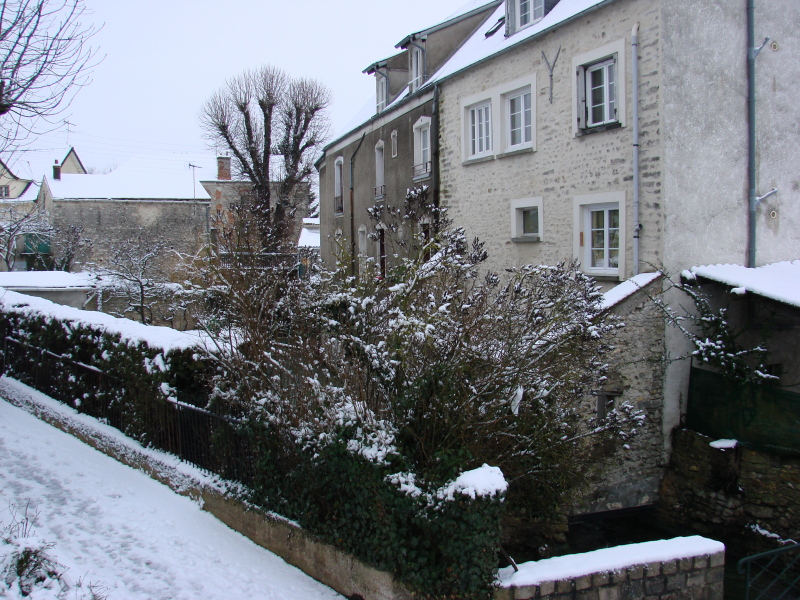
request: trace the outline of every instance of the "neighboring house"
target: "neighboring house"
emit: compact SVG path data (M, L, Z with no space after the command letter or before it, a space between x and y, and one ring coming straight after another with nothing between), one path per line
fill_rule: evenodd
M61 271L33 271L29 272L8 272L0 273L0 288L32 296L44 298L56 303L84 310L95 299L97 290L97 279L92 275L85 273L68 273Z
M427 183L454 223L485 242L492 270L525 263L551 264L576 258L605 291L638 274L663 268L673 277L694 265L719 263L762 264L798 258L800 246L800 115L791 85L800 71L797 51L800 4L792 0L756 3L757 33L773 37L756 58L757 151L748 141L747 14L744 3L720 3L714 0L506 0L478 13L475 33L455 45L453 55L428 69L421 82L409 73L407 80L412 92L386 98L390 106L329 145L319 163L323 259L332 263L331 237L341 235L340 245L384 257L384 250L367 246L366 208L374 203L369 182L389 184L384 201L398 202L415 180L407 171L418 151L411 138L423 115L430 122L431 174ZM689 361L671 361L686 349L681 334L667 327L642 292L608 310L624 315L628 328L618 346L609 385L596 396L634 402L648 414L647 434L631 444L631 451L613 457L628 478L611 476L612 485L584 500L584 509L603 510L653 503L670 443L670 432L685 414ZM408 136L381 172L372 156L395 130ZM757 196L778 189L759 203L749 228L750 187ZM756 185L748 181L748 164L754 164ZM353 212L349 211L348 183L353 190ZM378 110L382 99L380 72L378 76ZM347 177L350 161L355 161L354 177Z
M28 259L41 249L48 252L47 236L39 235L43 230L48 229L44 206L37 203L39 187L33 180L19 177L4 163L0 160L0 246L2 253L1 270L25 270L28 265Z
M204 180L199 182L211 198L210 213L210 230L212 242L222 253L233 251L224 247L224 234L219 230L234 223L234 212L236 208L245 205L252 199L253 189L253 184L245 180L233 180L232 175L230 157L217 157L217 177L213 180ZM297 207L294 218L288 233L290 239L296 241L300 234L301 224L305 218L309 216L312 197L310 186L307 182L297 186L292 204ZM272 190L274 197L277 197L277 184L273 184Z
M151 170L122 166L107 174L88 174L84 168L74 148L61 163L54 164L52 174L44 175L37 200L45 209L53 226L58 230L66 230L70 225L83 228L83 236L92 242L90 253L82 259L84 263L106 264L118 244L141 238L166 241L171 251L172 262L180 254L193 254L209 243L209 199L202 189L194 186L191 171Z
M383 230L377 229L374 241L367 236L375 230L366 210L376 202L401 204L409 188L421 185L429 186L435 202L439 192L434 173L437 166L434 127L436 91L425 83L481 25L500 0L483 3L456 14L444 22L407 36L396 45L404 51L389 58L372 63L363 71L376 76L376 102L369 107L372 115L326 147L317 163L320 179L320 222L322 258L331 267L338 258L349 260L354 275L362 262L357 257L374 257L385 274L387 250ZM335 238L346 240L343 256L337 257L339 245Z

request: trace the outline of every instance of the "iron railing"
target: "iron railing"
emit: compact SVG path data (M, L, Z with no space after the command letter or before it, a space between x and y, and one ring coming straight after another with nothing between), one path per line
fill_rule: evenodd
M793 545L754 555L741 559L737 565L738 573L745 573L745 600L771 600L796 599L800 597L800 544Z
M432 168L432 161L427 161L413 166L413 177L421 177L425 176L430 175Z
M6 335L3 352L3 371L13 377L51 397L109 425L147 446L168 452L206 471L245 483L252 481L253 455L253 433L247 424L227 416L215 414L197 406L164 397L152 384L124 385L121 379L92 366Z

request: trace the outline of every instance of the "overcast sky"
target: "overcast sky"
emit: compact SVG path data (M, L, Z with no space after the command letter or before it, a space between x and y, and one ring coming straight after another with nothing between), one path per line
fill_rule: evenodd
M197 179L214 177L207 157L214 157L203 141L197 115L202 102L228 78L242 71L266 63L281 67L291 75L317 78L334 92L330 114L335 132L351 121L374 92L374 78L360 72L373 62L397 52L393 46L406 35L441 21L465 4L468 0L296 0L292 2L273 0L85 0L95 23L104 26L93 40L105 58L94 71L92 83L78 92L68 112L69 134L66 127L37 141L38 152L28 152L14 170L26 177L25 160L37 171L64 155L69 146L75 147L86 166L100 169L122 164L141 154L162 156L164 164L205 164Z

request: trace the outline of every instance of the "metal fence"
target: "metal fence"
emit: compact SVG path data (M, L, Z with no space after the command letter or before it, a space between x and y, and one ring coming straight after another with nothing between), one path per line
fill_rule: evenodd
M738 572L746 574L745 589L745 600L787 600L800 598L800 551L800 543L782 548L754 555L740 560L737 566Z
M245 483L250 482L253 474L253 432L247 424L232 418L216 414L195 406L165 398L158 390L153 382L145 381L132 385L95 367L29 344L12 336L4 336L3 367L4 372L51 397L101 421L117 429L147 446L173 454L203 470Z
M687 414L687 427L712 437L736 439L746 445L779 454L800 455L800 394L787 391L775 386L736 383L730 381L718 373L698 368L691 367Z

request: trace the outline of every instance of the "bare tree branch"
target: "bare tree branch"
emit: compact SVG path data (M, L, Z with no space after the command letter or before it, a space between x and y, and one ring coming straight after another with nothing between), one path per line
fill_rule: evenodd
M68 107L77 89L89 83L89 74L97 62L97 49L87 44L97 31L94 25L84 23L82 19L89 15L83 0L3 0L0 12L0 151L10 152L22 145L33 135L41 134L54 124L54 119Z
M330 105L330 92L322 83L308 79L294 79L278 68L267 65L245 72L227 81L225 86L208 99L201 110L200 121L210 145L217 150L230 153L234 158L238 177L253 183L253 201L249 208L250 216L262 239L265 249L277 250L283 242L296 206L296 191L311 177L313 152L322 145L329 131L325 109Z

